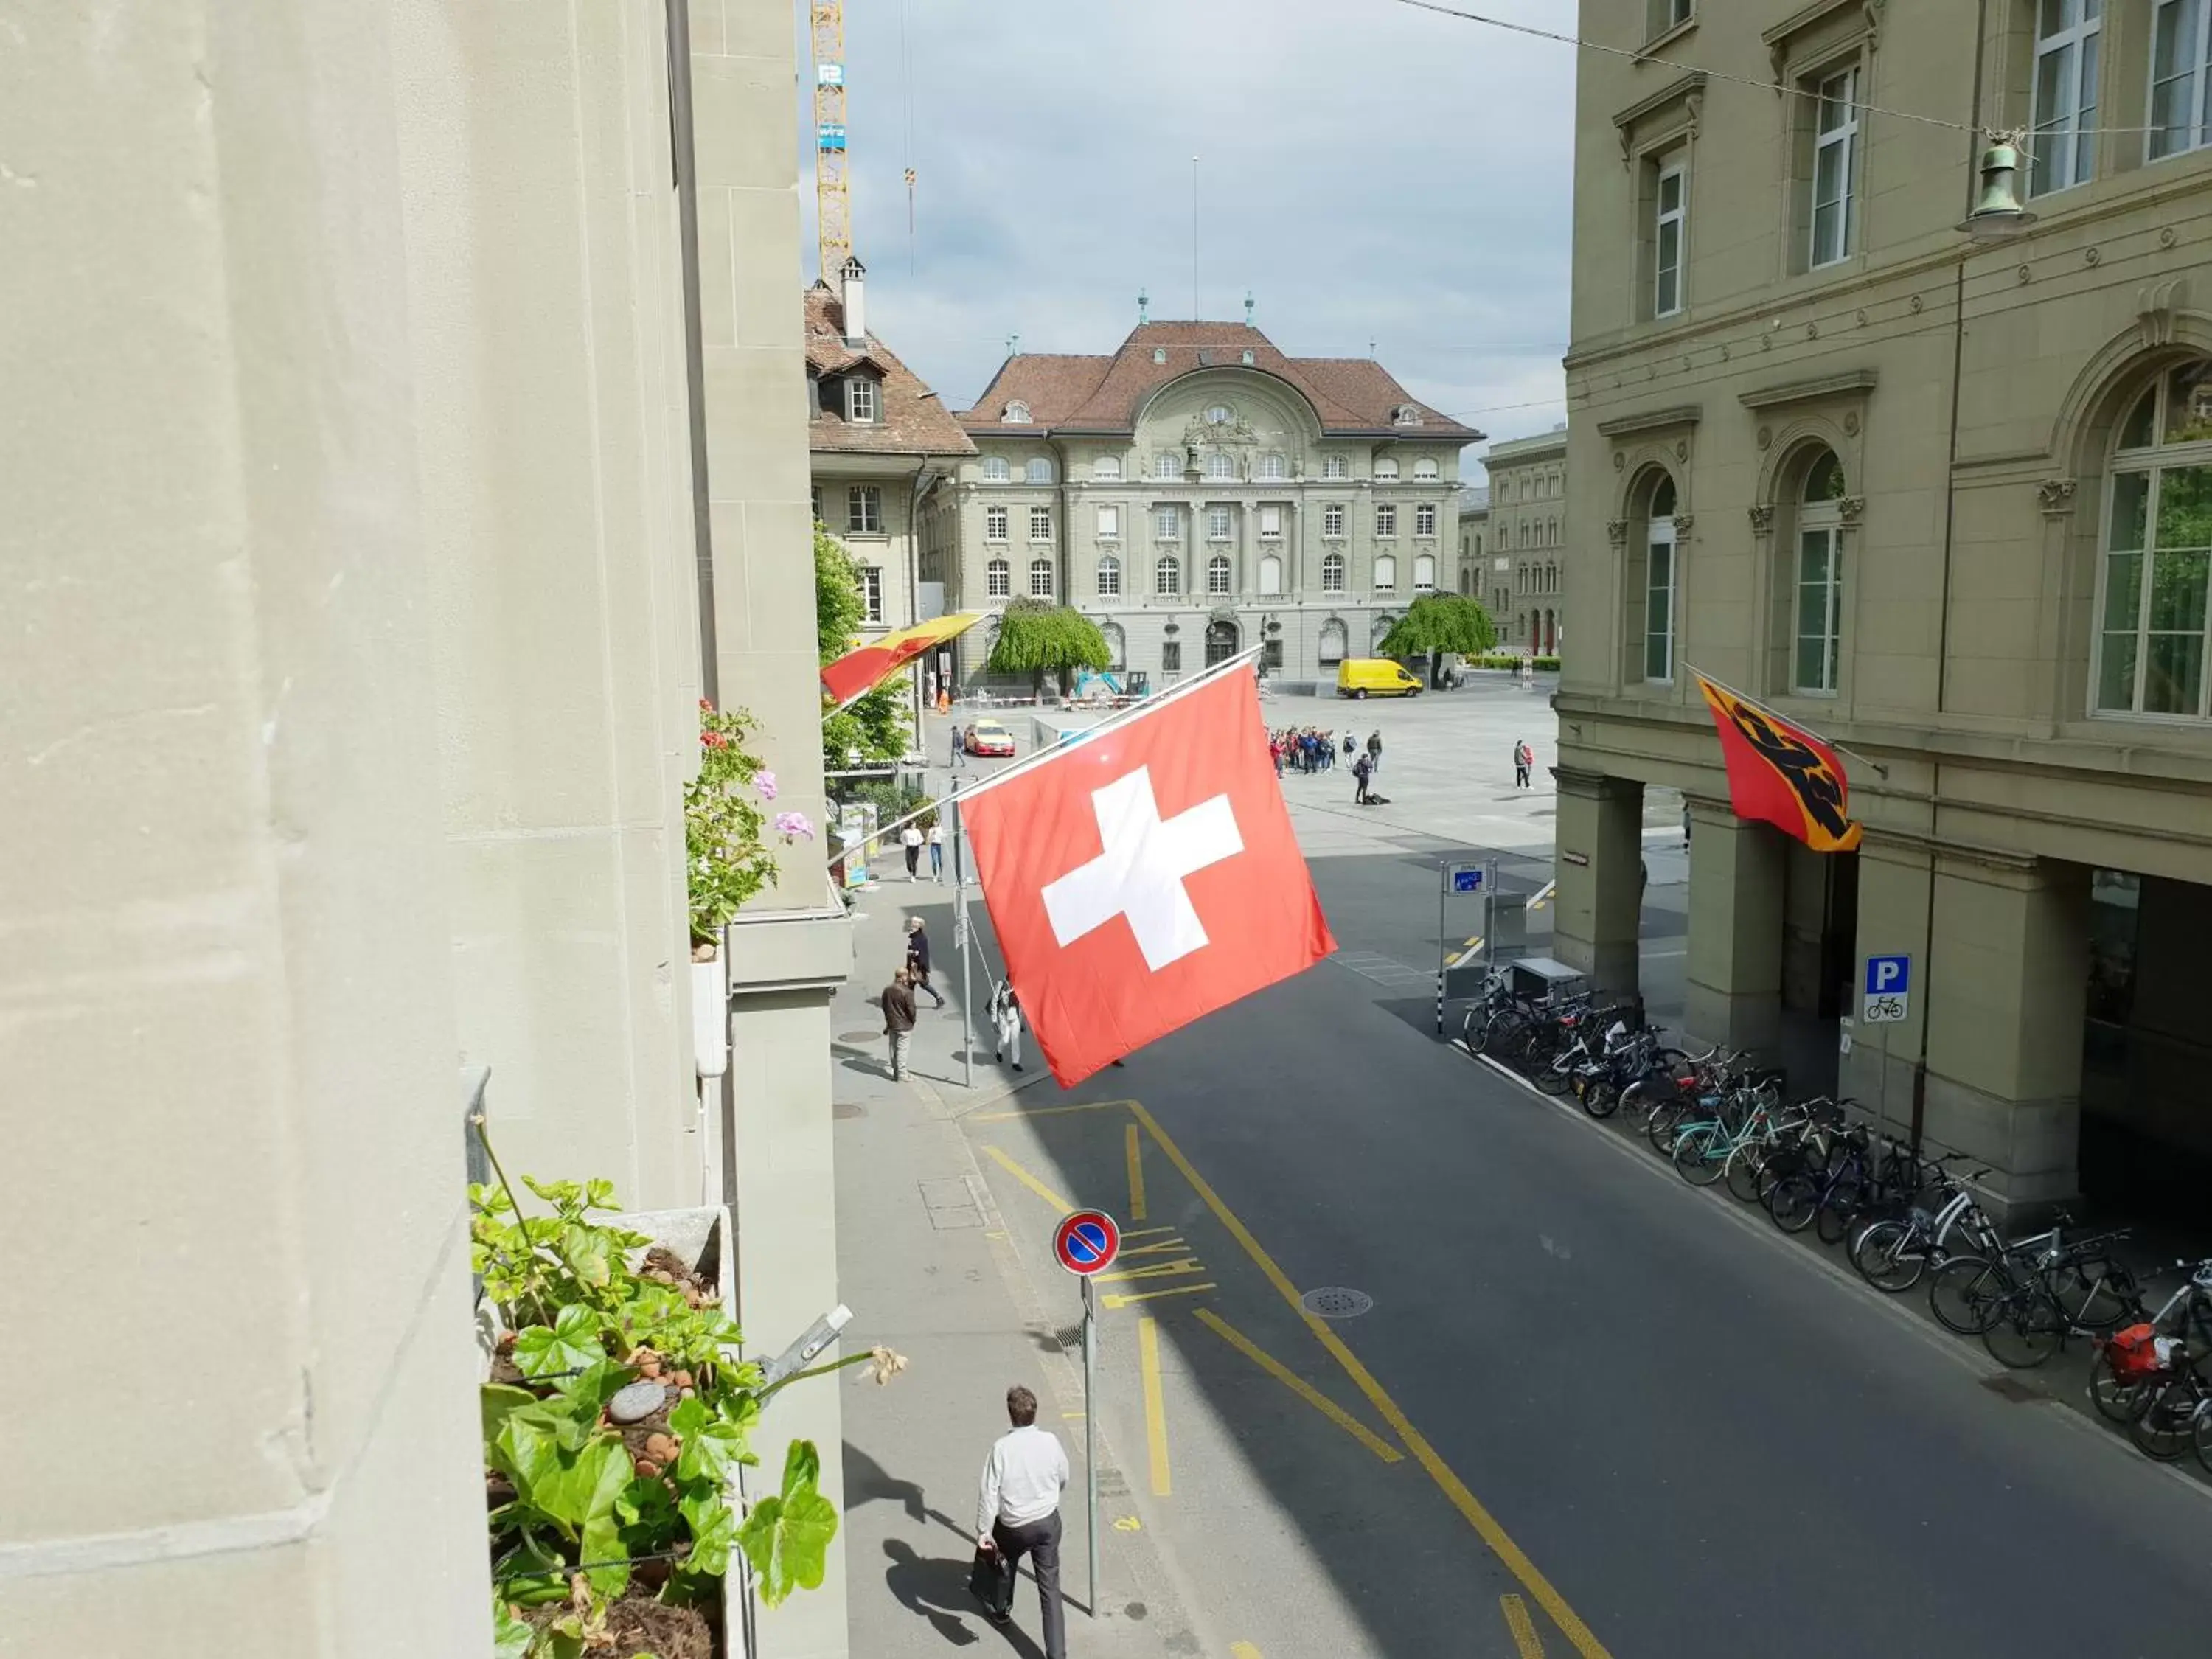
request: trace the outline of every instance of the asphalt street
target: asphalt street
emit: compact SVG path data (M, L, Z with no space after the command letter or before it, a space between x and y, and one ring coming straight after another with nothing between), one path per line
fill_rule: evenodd
M1437 939L1434 851L1459 817L1309 836L1318 799L1297 811L1320 893L1345 947L1339 957L1163 1041L1070 1094L1045 1081L960 1120L1024 1268L1073 1314L1074 1298L1042 1248L1060 1205L1096 1203L1127 1218L1133 1255L1107 1292L1098 1420L1131 1492L1129 1525L1149 1530L1240 1659L1347 1655L2038 1656L2203 1656L2212 1571L2212 1497L2057 1406L2015 1401L1987 1385L1985 1362L1571 1111L1534 1098L1429 1036L1433 996L1413 972ZM1296 1298L1324 1287L1355 1291L1349 1318L1308 1317ZM1455 777L1474 800L1496 780Z

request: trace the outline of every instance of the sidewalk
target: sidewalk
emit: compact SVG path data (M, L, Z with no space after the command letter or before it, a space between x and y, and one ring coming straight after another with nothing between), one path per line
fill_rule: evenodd
M1088 1618L1080 1346L1062 1346L1055 1328L1074 1309L1039 1306L1024 1279L1000 1214L956 1119L1046 1075L1034 1060L1018 1079L978 1048L974 1091L961 1089L959 961L952 945L952 888L923 880L908 885L902 872L894 879L858 896L855 975L833 1004L841 1297L854 1311L850 1340L889 1346L908 1358L908 1370L879 1389L860 1370L847 1386L844 1506L851 1652L874 1659L940 1655L949 1647L1040 1656L1037 1594L1024 1575L1011 1629L992 1627L967 1594L979 1473L989 1443L1007 1428L1002 1398L1011 1383L1027 1382L1041 1400L1040 1424L1060 1434L1073 1475L1063 1508L1062 1577L1071 1653L1119 1659L1227 1652L1197 1631L1144 1532L1111 1529L1102 1534L1101 1617ZM905 917L923 915L933 944L933 979L949 1000L943 1012L921 997L908 1084L891 1083L875 998L902 959ZM1115 1521L1126 1514L1121 1461L1100 1437L1101 1516ZM980 957L971 993L980 1008L988 981ZM988 939L979 897L970 890L971 915Z

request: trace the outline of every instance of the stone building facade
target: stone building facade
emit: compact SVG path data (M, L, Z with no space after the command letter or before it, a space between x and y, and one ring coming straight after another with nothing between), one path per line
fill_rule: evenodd
M1490 492L1486 487L1471 486L1463 489L1459 514L1458 570L1457 591L1464 596L1480 599L1490 611L1494 620L1509 613L1510 589L1504 570L1492 570L1490 553Z
M1566 532L1566 433L1564 426L1551 433L1491 446L1483 459L1490 480L1489 536L1495 560L1505 562L1492 583L1499 599L1492 612L1502 648L1534 654L1553 654L1559 647Z
M1573 629L1560 689L1559 951L1621 990L1638 983L1640 801L1654 784L1687 793L1692 837L1686 1022L1699 1037L1773 1048L1794 1028L1825 1042L1846 1092L1989 1166L1999 1200L2032 1205L2090 1188L2137 1204L2164 1183L2200 1182L2212 1150L2198 940L2212 924L2212 708L2206 660L2212 541L2212 138L2203 39L2175 58L2170 27L2200 13L2154 0L1911 7L1868 0L1671 8L1656 37L1646 0L1585 0L1584 33L1646 56L1579 58L1568 518L1605 536L1564 574ZM1827 860L1731 814L1714 730L1688 672L1692 665L1844 744L1863 848ZM1984 138L1952 125L1978 85L1991 126L2037 128L2029 222L2001 241L1968 233ZM1868 957L1911 957L1903 1020L1855 1024Z
M930 495L924 530L923 580L944 580L950 608L986 609L1018 594L1065 600L1098 620L1120 666L1158 687L1258 643L1267 671L1293 683L1331 680L1343 659L1366 655L1418 594L1455 590L1460 450L1483 435L1419 403L1373 361L1290 359L1249 323L1142 323L1112 356L1024 356L1010 358L962 423L978 452ZM987 629L957 641L959 678L977 681L990 648Z

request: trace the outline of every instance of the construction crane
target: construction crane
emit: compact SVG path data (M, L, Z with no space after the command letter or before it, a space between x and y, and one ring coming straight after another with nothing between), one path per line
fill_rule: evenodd
M817 218L821 281L836 289L842 269L853 253L847 143L843 0L810 0L813 58L816 75L815 113L817 142Z

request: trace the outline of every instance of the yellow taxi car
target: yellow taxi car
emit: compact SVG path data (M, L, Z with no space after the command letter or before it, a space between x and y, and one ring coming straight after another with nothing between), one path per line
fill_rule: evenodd
M995 720L978 719L967 728L963 739L964 750L971 756L1012 757L1015 752L1014 738L1004 725Z

